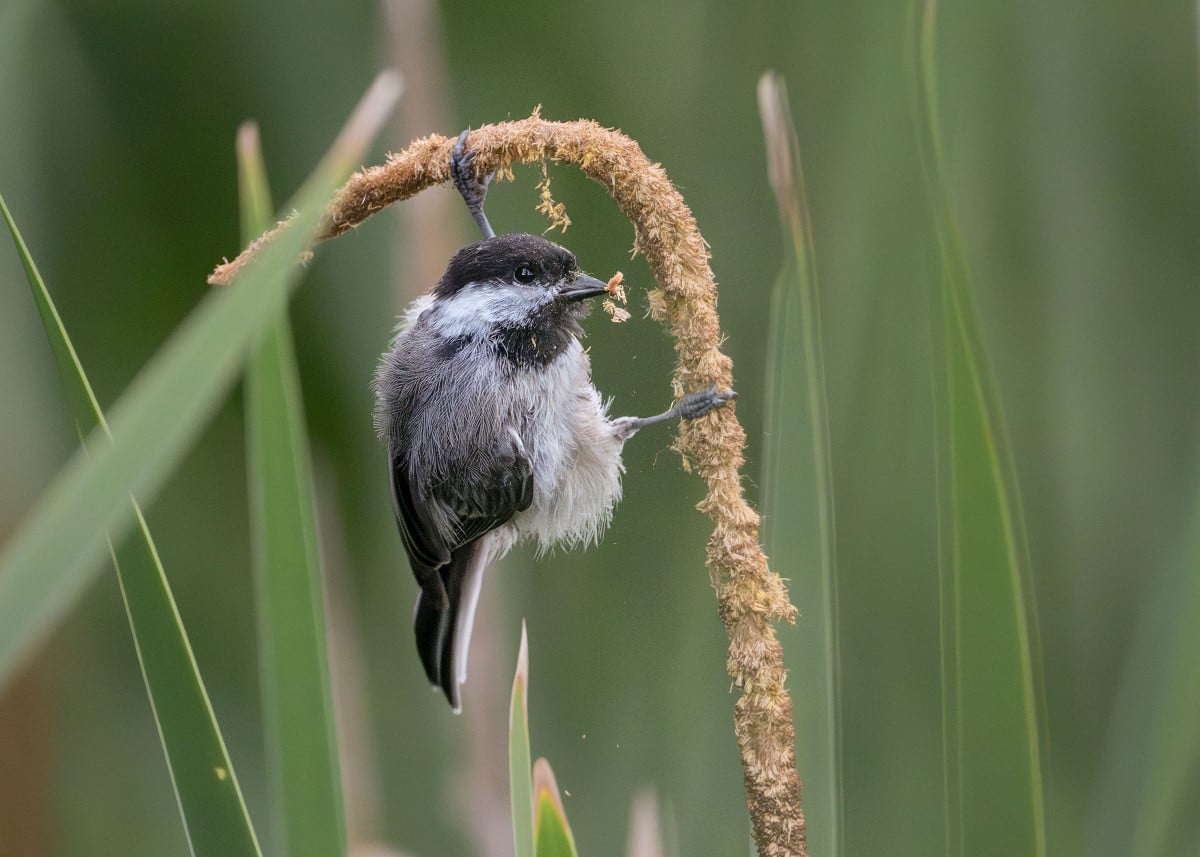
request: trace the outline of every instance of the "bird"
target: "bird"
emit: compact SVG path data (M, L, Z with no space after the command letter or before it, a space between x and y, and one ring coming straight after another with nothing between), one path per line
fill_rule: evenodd
M589 546L599 541L621 496L622 447L641 427L676 419L698 419L736 399L736 392L713 387L683 396L666 412L650 417L609 417L609 405L592 383L589 357L581 342L590 299L610 292L606 283L581 271L574 253L542 237L523 233L495 234L483 209L491 175L476 176L473 151L465 149L469 130L460 134L450 154L450 175L483 237L456 252L435 287L408 306L379 362L374 380L376 432L387 451L391 499L400 536L419 590L412 617L417 650L429 681L460 712L475 610L486 569L521 541L536 541L540 549Z

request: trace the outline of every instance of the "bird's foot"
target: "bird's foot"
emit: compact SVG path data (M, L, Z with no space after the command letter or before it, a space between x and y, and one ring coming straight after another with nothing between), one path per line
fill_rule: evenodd
M686 395L667 411L661 414L647 418L629 417L621 417L612 421L614 436L623 443L644 427L657 423L670 421L676 419L698 419L736 399L738 394L730 388L722 391L715 384L706 390L699 391Z
M489 173L481 179L476 174L473 164L476 153L466 151L465 144L470 132L468 128L460 134L451 153L450 160L450 172L453 183L462 197L485 239L494 237L495 233L487 219L484 208L488 187L495 173Z
M712 411L723 407L737 398L738 394L731 389L719 391L717 385L713 384L710 388L685 395L676 405L680 419L696 419L704 416Z

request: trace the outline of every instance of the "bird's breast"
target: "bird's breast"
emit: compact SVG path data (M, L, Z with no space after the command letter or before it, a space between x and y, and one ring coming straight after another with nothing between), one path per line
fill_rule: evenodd
M544 550L560 542L570 546L595 542L611 520L613 507L621 495L621 442L615 437L603 400L591 382L589 361L578 340L572 340L557 359L542 367L516 373L514 384L521 410L517 415L518 429L531 460L534 474L534 500L530 509L513 519L523 535L537 538Z

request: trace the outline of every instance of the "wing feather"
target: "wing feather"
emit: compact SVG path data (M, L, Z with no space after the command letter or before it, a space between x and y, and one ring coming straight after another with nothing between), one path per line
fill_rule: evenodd
M531 463L515 432L507 433L511 440L489 458L493 466L479 475L444 481L432 486L418 485L403 453L394 449L390 457L393 504L400 534L421 591L414 613L414 629L419 653L431 683L441 686L455 711L461 707L459 686L465 680L467 654L476 604L484 570L495 554L486 535L532 505L534 483ZM436 520L449 520L449 528L435 526Z

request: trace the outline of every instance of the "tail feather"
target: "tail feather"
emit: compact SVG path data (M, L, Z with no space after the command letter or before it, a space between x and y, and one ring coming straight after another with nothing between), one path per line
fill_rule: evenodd
M429 586L418 594L413 617L413 622L419 655L429 681L435 686L440 685L440 674L441 654L447 632L449 613L449 603L440 578L436 578L436 584Z
M433 685L440 686L455 712L461 711L460 685L465 681L467 653L483 572L491 556L490 540L486 535L453 551L449 562L439 569L436 578L419 593L414 613L414 629L418 650L428 678Z

